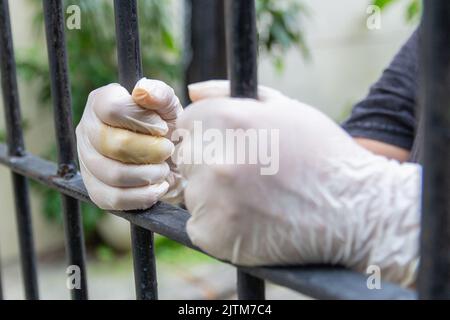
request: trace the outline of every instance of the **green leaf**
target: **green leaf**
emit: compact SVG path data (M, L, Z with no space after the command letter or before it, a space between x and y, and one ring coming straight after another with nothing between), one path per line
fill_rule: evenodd
M274 67L280 73L282 69L282 64L279 59L283 59L286 52L292 48L298 48L305 58L308 58L309 52L305 39L301 23L309 14L308 10L303 1L299 0L271 1L272 0L257 0L257 12L259 36L259 45L262 51L268 54L272 59Z
M406 16L407 21L412 22L413 22L420 16L421 10L421 2L418 0L412 0L407 7Z
M406 21L410 22L414 22L417 21L421 14L422 9L421 6L421 1L419 0L411 0L408 4L406 9L405 16ZM381 8L379 9L384 9L391 5L391 4L399 2L401 0L372 0L372 4L376 5Z
M398 0L373 0L373 5L375 5L379 7L381 9L383 9L389 5L397 1Z
M6 132L4 130L0 130L0 141L1 143L5 143L6 141Z

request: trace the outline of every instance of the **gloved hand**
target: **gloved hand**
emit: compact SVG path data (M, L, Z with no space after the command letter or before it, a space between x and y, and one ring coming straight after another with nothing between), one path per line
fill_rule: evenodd
M212 255L239 265L297 265L307 263L326 263L342 265L364 273L371 264L381 268L381 279L408 284L413 280L418 260L419 204L421 169L418 165L407 163L403 164L373 154L356 144L353 139L336 124L319 111L267 88L260 89L259 100L229 98L229 84L225 81L210 81L189 86L192 103L179 119L177 127L191 133L192 139L184 137L174 154L181 173L189 181L185 191L185 203L192 215L187 224L187 231L193 243ZM226 152L218 152L212 157L216 164L194 163L186 155L198 153L209 129L217 130L225 136L226 129L266 129L279 131L278 149L271 141L270 153L279 157L279 170L274 174L262 175L262 170L268 163L246 164L230 164L225 160ZM194 130L196 121L201 121L205 136Z
M142 78L135 87L131 96L124 87L117 84L111 84L100 88L90 93L81 121L76 129L77 145L81 173L86 187L93 202L102 209L111 210L147 209L164 196L169 200L176 201L182 195L183 181L178 173L170 168L166 161L172 154L175 145L167 138L175 126L176 119L183 110L172 88L160 81Z

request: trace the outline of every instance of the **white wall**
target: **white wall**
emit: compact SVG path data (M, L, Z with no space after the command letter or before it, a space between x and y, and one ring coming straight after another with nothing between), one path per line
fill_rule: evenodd
M298 50L292 50L287 56L285 63L286 68L281 76L277 74L267 58L263 58L260 65L260 82L267 85L272 86L295 98L312 105L324 111L336 119L342 119L345 112L355 102L364 97L370 84L374 82L415 27L406 23L404 17L406 1L402 1L381 14L381 30L369 30L366 26L366 10L370 0L304 0L311 13L310 18L304 23L307 42L311 51L312 60L305 62Z

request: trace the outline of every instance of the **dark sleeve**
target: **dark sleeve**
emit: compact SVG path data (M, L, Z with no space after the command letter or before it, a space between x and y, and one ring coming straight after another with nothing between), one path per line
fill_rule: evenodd
M418 84L418 31L416 30L397 54L387 69L385 69L381 77L370 89L369 93L366 98L354 106L350 118L343 123L343 128L351 135L355 137L362 137L380 141L410 150L413 143L416 123L415 112L416 99Z

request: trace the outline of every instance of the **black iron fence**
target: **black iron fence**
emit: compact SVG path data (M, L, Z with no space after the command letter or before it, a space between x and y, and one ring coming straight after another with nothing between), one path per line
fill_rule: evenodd
M65 43L64 14L62 0L43 0L55 125L58 144L58 163L53 163L26 152L23 139L13 44L9 13L8 0L0 0L0 44L1 74L8 144L0 144L0 162L11 170L14 192L24 288L27 299L39 299L38 283L29 200L28 179L32 179L61 192L64 215L65 244L68 264L79 266L81 273L81 288L71 290L72 299L88 299L88 293L84 242L79 201L90 201L76 165L75 140L71 112L71 97ZM425 1L423 65L425 67L423 93L425 104L426 131L424 149L426 156L425 161L422 239L422 256L419 286L419 298L450 298L450 199L447 195L450 188L450 152L448 148L450 124L450 20L450 4L445 0ZM202 27L194 16L190 19L191 35L188 41L192 47L189 58L191 71L186 79L198 81L203 77L224 78L227 60L232 96L256 97L257 79L257 60L256 29L254 0L194 0L190 0L190 15L202 13L203 23L215 30L208 34L208 28L202 30L204 40L194 31ZM383 282L380 290L368 289L366 275L341 268L325 266L285 267L261 267L253 268L237 266L237 289L239 299L265 299L265 281L273 282L316 298L335 299L416 299L416 292ZM180 208L161 202L147 210L131 212L110 212L130 222L136 293L137 299L157 299L157 280L153 236L154 231L191 248L198 250L190 241L185 228L190 213ZM114 0L120 83L130 91L142 74L136 0ZM224 29L221 25L223 1L226 6L227 55L224 52ZM201 66L210 75L198 71ZM209 15L204 15L204 10L211 10ZM0 276L0 300L2 295ZM439 152L439 158L432 157Z

